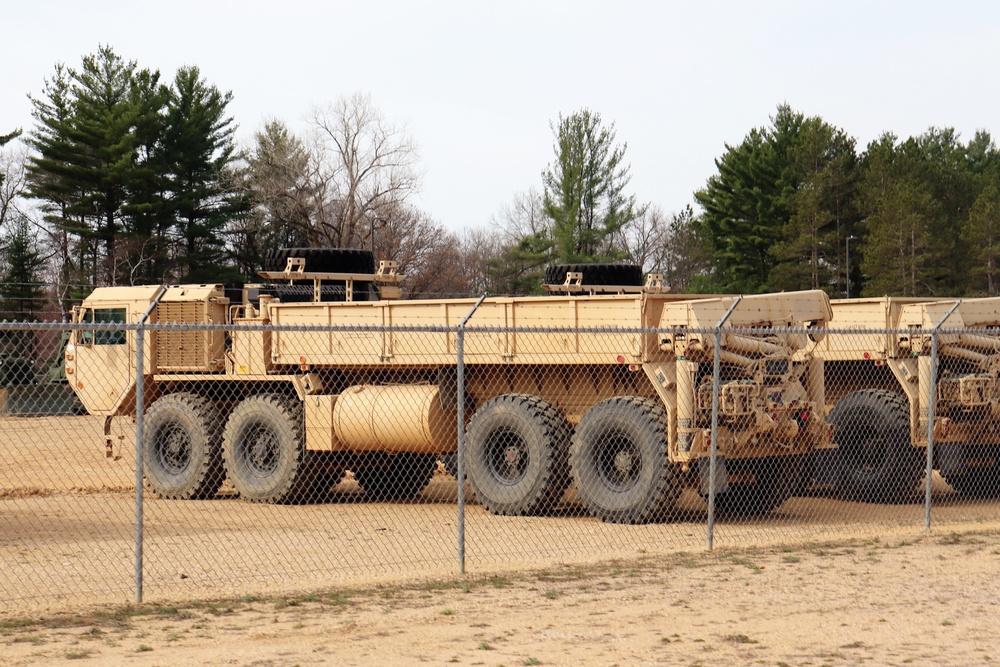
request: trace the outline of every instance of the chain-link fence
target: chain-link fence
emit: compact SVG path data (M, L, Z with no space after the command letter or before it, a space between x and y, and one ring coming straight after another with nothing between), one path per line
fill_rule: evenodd
M1000 335L993 329L910 327L902 329L729 327L614 328L577 318L579 326L521 327L487 313L465 323L476 304L466 301L403 309L387 322L385 309L372 307L368 324L338 326L327 310L289 304L267 324L246 317L238 324L124 324L126 305L84 312L76 324L0 325L0 428L0 609L274 593L405 577L430 577L710 548L756 546L912 533L931 525L991 525L997 521L997 458L1000 451Z

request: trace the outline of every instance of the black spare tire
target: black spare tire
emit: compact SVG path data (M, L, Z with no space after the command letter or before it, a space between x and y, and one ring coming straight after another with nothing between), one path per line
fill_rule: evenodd
M354 273L371 274L375 272L374 256L370 250L325 248L283 248L268 250L265 254L263 260L263 271L283 271L286 267L288 258L305 258L305 270L311 272L342 273Z
M564 283L568 272L579 272L583 273L582 284L587 285L638 286L643 286L643 276L641 267L629 264L584 263L580 264L564 264L547 266L545 273L544 284L559 285Z

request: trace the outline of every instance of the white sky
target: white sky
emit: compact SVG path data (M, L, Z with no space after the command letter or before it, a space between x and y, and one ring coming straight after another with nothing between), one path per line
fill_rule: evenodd
M541 185L540 173L554 159L550 121L588 106L616 125L618 141L627 143L634 195L671 213L694 201L692 193L704 185L726 143L738 143L752 127L764 125L783 101L807 115L818 115L857 138L860 149L886 129L904 138L935 126L954 126L966 141L980 128L1000 139L1000 2L766 1L638 2L507 0L229 1L19 0L0 11L0 134L33 125L27 93L40 94L57 61L73 67L102 44L171 80L179 65L197 65L209 82L235 95L230 108L245 142L271 116L302 132L309 109L357 91L368 93L388 120L403 125L419 145L424 184L417 204L452 230L482 226L517 193Z

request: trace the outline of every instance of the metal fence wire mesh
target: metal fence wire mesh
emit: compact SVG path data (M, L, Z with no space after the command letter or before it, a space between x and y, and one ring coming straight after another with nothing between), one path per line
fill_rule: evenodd
M850 317L871 305L848 302L826 328L747 325L747 318L720 327L616 328L603 316L549 328L512 326L492 311L463 322L476 303L461 301L450 311L439 303L383 326L379 309L371 307L371 324L339 327L327 309L310 315L313 304L288 303L266 322L248 317L234 324L169 324L185 313L160 313L157 321L127 325L126 306L88 311L74 324L0 324L0 600L0 612L63 604L273 593L380 579L435 576L727 546L740 547L903 533L934 525L985 524L997 521L1000 396L1000 334L963 311L968 327L936 326L947 310L924 308L906 328L872 329L851 324Z

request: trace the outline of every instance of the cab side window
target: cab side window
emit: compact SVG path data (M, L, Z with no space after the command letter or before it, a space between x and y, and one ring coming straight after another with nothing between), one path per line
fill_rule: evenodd
M101 308L93 309L87 308L83 315L82 322L100 324L116 323L123 324L126 320L126 308ZM86 330L82 332L84 344L105 345L126 345L126 332L122 330Z

